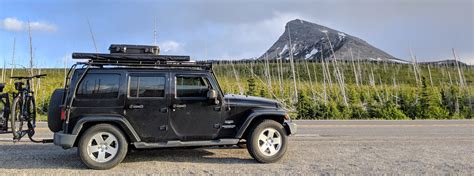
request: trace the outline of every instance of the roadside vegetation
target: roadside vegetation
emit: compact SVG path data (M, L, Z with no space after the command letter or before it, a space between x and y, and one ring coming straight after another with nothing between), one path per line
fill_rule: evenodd
M474 71L472 66L460 65L458 70L457 65L442 65L398 64L394 63L349 61L335 63L326 61L322 62L295 61L294 65L295 69L294 80L291 71L291 63L285 62L261 60L257 61L222 61L215 65L214 69L222 87L226 93L242 94L272 98L281 101L293 114L293 118L300 119L471 119L474 114L472 107L474 102L473 91Z
M416 65L415 70L413 65L377 62L357 62L353 64L349 62L338 62L340 76L338 76L331 62L318 62L294 61L295 79L293 79L291 66L289 62L254 60L252 61L220 61L214 63L214 71L224 92L230 94L240 94L270 98L278 100L292 113L292 117L298 119L471 119L474 115L472 107L474 96L474 67L461 65L459 71L455 65ZM63 87L65 71L64 69L34 69L34 74L47 74L48 76L39 80L35 80L34 85L39 120L46 120L50 97L54 89ZM10 93L16 92L13 85L14 80L10 80L11 69L6 68L2 73L2 79L7 85L4 91ZM13 75L29 75L30 69L13 69Z

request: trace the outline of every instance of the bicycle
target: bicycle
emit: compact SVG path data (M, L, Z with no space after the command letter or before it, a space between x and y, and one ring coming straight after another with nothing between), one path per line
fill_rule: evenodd
M0 134L7 133L9 133L8 129L8 125L10 113L10 105L9 94L7 93L3 93L3 89L5 88L5 84L4 83L0 83Z
M18 80L25 80L26 84L20 81L14 83L15 88L18 92L13 94L14 99L13 100L12 112L11 121L11 127L14 138L13 139L19 141L24 135L28 134L28 136L32 141L32 137L35 133L34 129L36 126L36 106L35 102L34 93L31 89L31 80L34 78L38 78L45 77L47 74L40 74L42 75L27 76L29 77L18 76L10 77ZM23 131L23 127L26 121L28 129L24 130Z

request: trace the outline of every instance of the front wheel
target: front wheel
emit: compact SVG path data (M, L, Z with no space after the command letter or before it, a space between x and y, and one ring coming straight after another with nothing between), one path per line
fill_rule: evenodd
M258 124L252 129L248 135L247 140L247 148L252 157L259 162L264 163L270 163L275 162L281 159L284 155L286 151L287 147L287 135L285 130L283 126L277 122L273 120L264 120Z
M11 129L15 140L16 139L17 139L21 137L21 136L20 132L22 131L24 119L21 108L22 102L21 104L21 100L19 96L18 96L14 98L12 109L11 120L10 118L11 124Z
M92 127L87 130L82 136L79 141L78 146L78 153L83 163L88 167L92 169L96 169L100 170L109 169L114 167L120 163L125 157L127 153L128 148L128 144L126 139L124 135L121 130L114 126L109 124L100 124Z

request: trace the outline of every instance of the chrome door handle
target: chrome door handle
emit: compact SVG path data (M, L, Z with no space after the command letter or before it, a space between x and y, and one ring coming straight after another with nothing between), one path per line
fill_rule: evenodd
M144 107L144 105L137 104L135 105L129 105L129 109L143 109Z
M186 104L173 104L173 107L174 109L179 108L185 108L186 106Z

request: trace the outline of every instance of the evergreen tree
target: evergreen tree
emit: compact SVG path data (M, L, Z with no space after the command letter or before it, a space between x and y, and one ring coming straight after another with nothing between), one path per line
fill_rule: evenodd
M299 119L313 119L315 114L314 110L314 106L312 102L308 96L303 92L300 92L298 97L298 101L296 105L296 109L298 114L297 117Z
M334 101L329 101L328 104L328 108L327 119L339 119L341 116L341 112L339 110L337 103Z
M265 87L261 87L263 88L260 88L259 95L261 97L267 97L268 99L269 95L267 89Z
M434 118L439 119L443 119L447 118L449 114L446 110L441 107L439 94L437 93L436 89L427 86L427 81L424 76L423 78L422 76L422 91L420 99L421 113L422 111L421 116L423 119Z
M258 95L257 93L257 89L255 79L252 77L251 77L247 79L248 87L246 94L247 95L254 96Z

